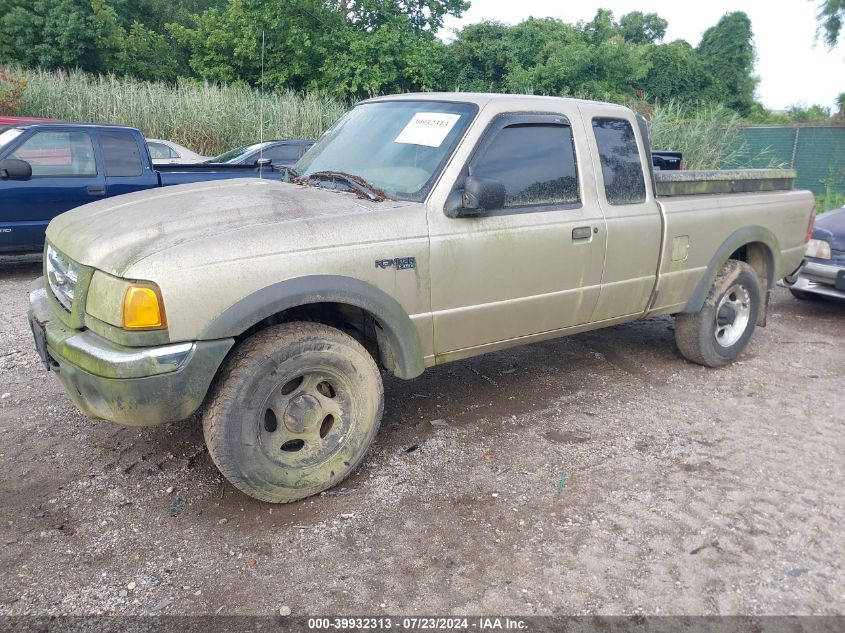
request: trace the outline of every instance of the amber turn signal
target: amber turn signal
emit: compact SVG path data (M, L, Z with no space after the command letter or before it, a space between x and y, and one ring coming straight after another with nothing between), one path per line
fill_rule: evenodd
M159 289L150 285L139 285L133 284L128 287L124 296L123 311L123 328L128 329L160 329L165 327L166 323L163 304Z

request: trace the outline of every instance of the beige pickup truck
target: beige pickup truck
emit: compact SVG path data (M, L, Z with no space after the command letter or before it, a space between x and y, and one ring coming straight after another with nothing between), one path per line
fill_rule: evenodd
M646 122L624 106L560 98L457 93L390 96L366 101L349 110L289 172L287 182L250 179L202 183L136 193L88 204L57 217L47 229L43 276L32 286L30 322L40 354L84 414L128 425L149 425L186 419L201 409L207 446L220 471L243 492L271 503L299 499L334 486L357 467L376 435L383 409L382 371L410 380L430 367L492 351L660 315L674 315L677 346L684 358L713 368L731 362L743 351L756 325L765 325L768 293L778 279L800 266L814 209L811 193L791 190L792 172L652 172Z

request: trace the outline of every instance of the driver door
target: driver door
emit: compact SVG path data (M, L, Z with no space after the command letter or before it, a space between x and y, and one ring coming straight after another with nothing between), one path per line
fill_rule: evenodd
M106 197L104 174L99 173L93 141L88 131L52 127L48 130L39 131L23 140L7 157L28 161L32 168L32 177L25 181L15 181L0 188L0 252L18 250L27 251L40 250L43 246L46 227L54 217L70 209Z
M507 341L588 322L599 295L605 248L604 218L597 204L584 204L584 175L576 159L574 131L565 115L501 114L495 118L479 141L454 189L459 193L466 175L503 182L506 193L504 208L476 217L448 218L441 209L429 209L431 286L434 353L456 359L507 345Z

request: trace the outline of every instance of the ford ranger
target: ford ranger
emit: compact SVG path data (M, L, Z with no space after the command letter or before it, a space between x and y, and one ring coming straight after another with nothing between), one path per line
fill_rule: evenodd
M378 430L383 407L382 371L409 380L433 366L496 350L660 315L674 315L679 353L692 362L715 368L737 359L757 325L765 325L769 292L777 279L795 270L803 260L814 196L791 189L794 172L653 172L646 122L624 106L562 98L450 93L382 97L362 102L347 112L287 174L289 182L249 179L184 185L94 202L59 216L48 225L43 276L32 285L30 322L40 355L84 414L128 425L151 425L185 419L201 410L207 447L220 472L243 492L268 502L286 502L321 492L345 478L359 465Z
M45 230L50 220L69 209L96 200L139 190L192 182L262 175L270 166L208 165L161 165L153 166L144 137L137 129L119 126L39 123L12 127L0 132L0 254L40 251L43 247Z

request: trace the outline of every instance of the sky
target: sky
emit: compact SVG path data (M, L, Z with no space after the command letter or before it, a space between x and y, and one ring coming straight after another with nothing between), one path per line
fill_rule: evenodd
M783 110L794 104L810 105L815 103L834 109L836 96L845 91L845 35L841 36L839 45L831 51L821 40L815 40L817 24L815 17L819 0L708 0L704 3L685 0L581 0L574 2L563 0L472 0L472 6L461 19L447 18L441 36L448 40L455 36L448 31L484 20L495 20L513 25L530 17L554 17L569 23L592 20L598 8L610 9L617 19L626 13L637 10L656 13L669 22L664 42L682 39L697 47L705 30L717 23L724 14L733 11L744 11L751 19L756 54L755 73L760 79L757 89L757 97L768 109Z

